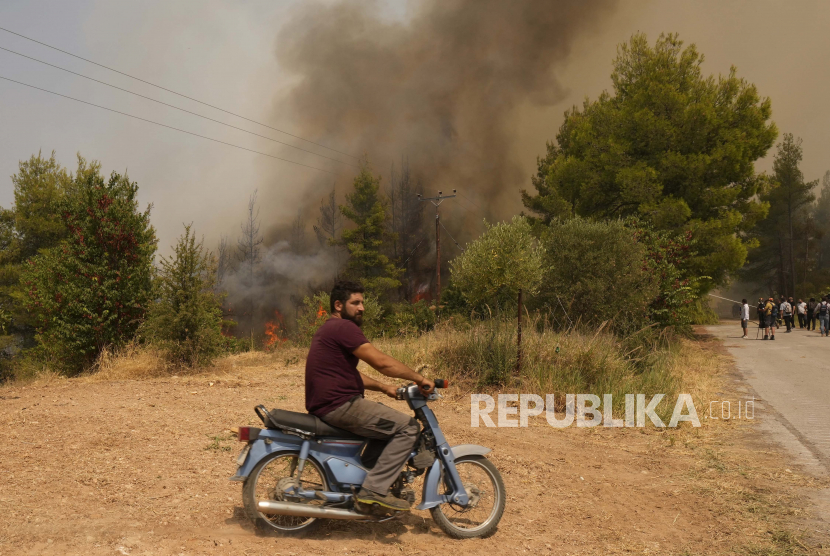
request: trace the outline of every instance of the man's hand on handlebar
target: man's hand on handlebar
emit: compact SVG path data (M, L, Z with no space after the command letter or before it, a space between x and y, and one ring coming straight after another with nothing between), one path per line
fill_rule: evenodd
M420 389L423 394L429 394L435 389L435 384L433 380L426 378L422 378L422 380L417 382Z
M397 392L398 388L396 386L392 385L384 385L383 392L385 394L391 398L396 399L398 399Z

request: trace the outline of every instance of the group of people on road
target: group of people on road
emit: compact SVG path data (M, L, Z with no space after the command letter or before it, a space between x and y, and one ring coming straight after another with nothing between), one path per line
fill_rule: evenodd
M775 329L786 325L786 332L790 334L795 328L796 317L800 329L815 330L817 320L821 337L830 337L830 294L818 302L812 297L806 303L800 298L796 304L792 297L786 298L782 295L777 303L772 296L767 299L759 298L757 308L757 312L759 328L764 330L763 340L775 340ZM747 333L750 316L750 308L746 299L743 298L741 308L741 321L743 333L742 338L749 338Z

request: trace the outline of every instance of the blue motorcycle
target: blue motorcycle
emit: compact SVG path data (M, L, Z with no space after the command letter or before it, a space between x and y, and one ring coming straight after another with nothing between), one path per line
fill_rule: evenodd
M380 522L399 517L406 512L378 510L376 504L367 509L356 505L356 494L386 443L382 441L367 439L333 427L312 415L276 409L269 411L261 405L255 409L265 428L239 427L238 440L248 442L237 460L239 468L230 480L243 482L243 499L245 510L260 531L292 535L306 534L318 525L322 519L332 519ZM448 535L455 538L485 537L494 533L504 511L506 495L501 475L495 466L484 456L492 450L481 446L469 444L449 446L428 403L441 397L436 391L425 396L415 384L397 389L397 399L406 401L421 425L421 431L414 450L392 488L393 495L413 503L415 499L414 482L423 476L422 497L417 510L429 509L436 524ZM440 379L435 381L436 388L445 388L449 382Z

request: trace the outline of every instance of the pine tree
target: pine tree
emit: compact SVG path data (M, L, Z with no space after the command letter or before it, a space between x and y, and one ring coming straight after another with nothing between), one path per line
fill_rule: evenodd
M538 195L523 192L523 204L543 221L580 216L601 219L635 216L659 231L693 232L696 254L685 263L694 275L708 278L699 283L702 291L727 282L731 274L743 266L752 243L745 237L764 216L766 208L757 198L766 182L755 173L754 164L774 144L778 129L771 120L771 100L760 96L755 86L738 76L734 67L726 76L705 76L702 69L703 57L693 44L685 48L676 34L661 35L652 47L643 34L635 34L629 42L620 45L612 74L613 92L603 92L598 99L566 113L555 142L548 145L547 156L538 161L538 173L531 181Z
M800 253L809 247L811 223L808 210L815 198L812 191L819 181L806 182L799 167L802 157L801 140L788 133L778 145L773 165L773 186L761 195L761 200L770 205L767 217L758 224L755 233L759 246L751 252L750 262L742 273L748 280L763 284L778 293L787 296L796 296L799 273L795 258L801 259Z
M382 298L388 290L400 287L399 277L401 272L383 251L390 244L393 237L387 230L387 215L386 208L379 195L380 178L372 175L368 162L364 160L360 173L354 178L354 192L346 196L346 204L339 207L344 217L354 223L355 227L343 231L339 244L346 246L349 256L345 273L347 278L361 282L369 292Z
M58 209L59 204L69 189L73 177L56 160L54 151L49 159L45 158L39 153L28 160L20 162L18 173L12 176L15 204L9 209L0 208L0 334L27 329L32 323L23 306L25 291L20 282L20 274L26 261L43 249L54 247L68 234Z
M202 241L196 242L195 234L191 232L191 225L186 225L185 230L174 248L174 257L161 257L154 284L154 301L149 310L147 319L142 326L142 336L149 341L163 347L171 360L193 366L209 364L213 357L221 352L223 344L221 329L223 322L220 297L214 292L217 272L215 258L204 249Z

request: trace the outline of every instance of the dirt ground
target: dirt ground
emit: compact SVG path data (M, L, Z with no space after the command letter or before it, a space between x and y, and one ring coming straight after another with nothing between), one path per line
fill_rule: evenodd
M471 554L509 552L515 554L827 554L829 544L811 532L807 493L820 483L799 473L746 421L704 421L703 428L665 431L634 429L552 429L541 418L526 428L470 428L469 398L456 393L432 405L451 443L477 443L493 448L492 458L503 474L508 495L506 511L497 533L489 539L451 541L435 526L427 512L414 511L402 520L381 524L330 522L312 538L292 539L256 536L242 510L241 485L227 480L236 471L234 460L242 447L228 431L237 425L258 423L252 409L257 403L293 410L303 410L303 366L276 356L263 361L234 363L223 371L202 375L131 381L57 379L0 387L0 464L5 478L0 493L0 554L81 554L246 554ZM384 402L405 410L402 402ZM711 357L724 357L712 349Z

